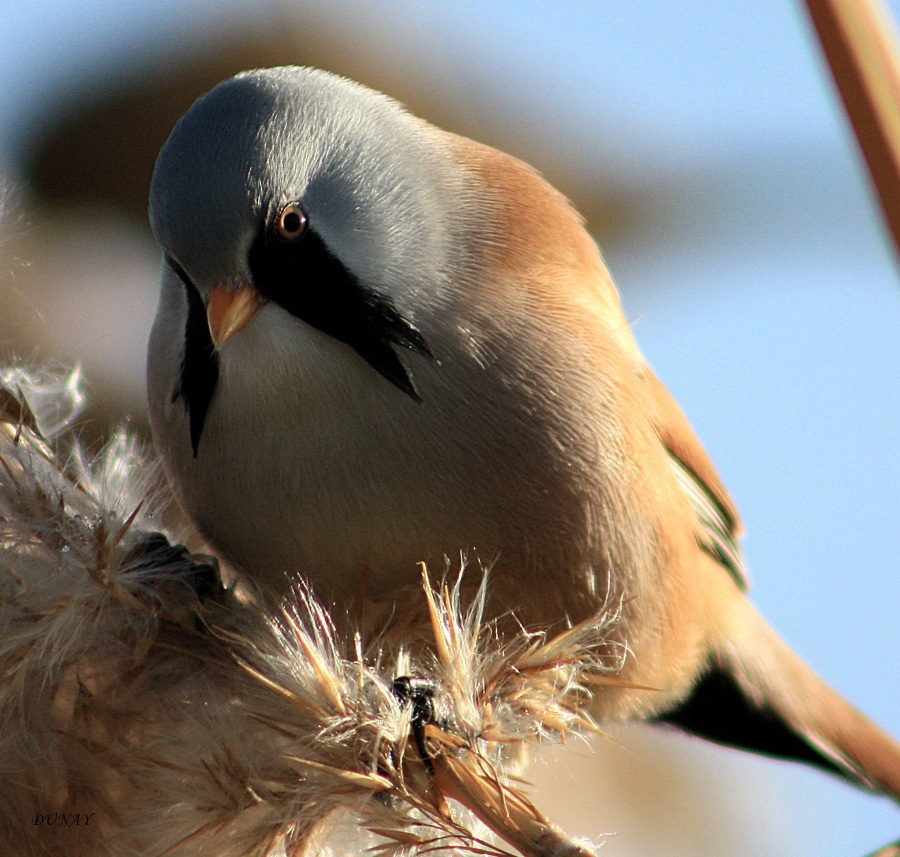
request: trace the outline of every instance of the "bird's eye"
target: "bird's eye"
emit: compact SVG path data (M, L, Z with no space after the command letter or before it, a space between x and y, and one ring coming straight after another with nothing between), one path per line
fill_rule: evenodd
M279 237L287 241L295 241L305 234L308 224L308 217L302 206L298 203L292 203L285 206L281 211L276 222L276 227Z

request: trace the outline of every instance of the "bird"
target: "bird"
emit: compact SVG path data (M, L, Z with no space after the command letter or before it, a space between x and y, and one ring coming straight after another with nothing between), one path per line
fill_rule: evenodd
M578 622L620 599L619 632L628 650L620 685L596 694L591 711L600 722L634 719L669 725L721 744L809 764L900 801L900 745L816 675L767 624L748 596L738 511L688 420L641 353L599 249L570 202L527 164L501 151L433 126L387 96L327 71L294 66L246 71L207 91L180 118L158 155L150 187L150 221L163 255L159 303L148 346L147 379L152 436L176 496L201 534L263 603L276 604L290 593L292 575L302 575L335 610L347 610L361 592L396 609L418 577L418 567L474 557L490 568L490 610L531 630Z

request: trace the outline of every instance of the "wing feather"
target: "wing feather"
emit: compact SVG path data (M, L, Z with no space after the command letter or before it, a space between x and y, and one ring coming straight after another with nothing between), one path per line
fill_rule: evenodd
M742 527L735 504L725 488L712 462L674 398L652 371L648 367L645 372L655 406L654 420L656 429L670 456L672 465L681 486L694 508L699 524L697 539L701 548L715 558L734 578L739 587L746 592L749 588L749 578L739 543Z

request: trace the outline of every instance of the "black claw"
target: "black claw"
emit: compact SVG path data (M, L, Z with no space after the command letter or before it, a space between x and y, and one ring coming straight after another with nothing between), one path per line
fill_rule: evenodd
M201 602L223 591L218 565L213 557L192 555L184 545L172 545L163 533L149 532L142 535L141 539L122 560L122 567L134 571L145 571L152 574L154 579L160 582L178 580L188 585Z
M425 734L425 727L435 721L434 695L436 686L432 680L423 677L409 676L402 676L394 679L391 685L391 690L395 697L404 705L408 703L412 705L411 733L425 768L429 775L433 776L435 772L434 762L428 750Z

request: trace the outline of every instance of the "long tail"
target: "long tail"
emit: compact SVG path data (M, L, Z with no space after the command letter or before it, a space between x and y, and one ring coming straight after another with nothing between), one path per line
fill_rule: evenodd
M658 718L681 729L719 743L773 756L807 763L839 775L864 788L888 795L900 803L900 745L823 681L776 635L750 603L744 599L725 641L720 644L690 696L675 709Z

